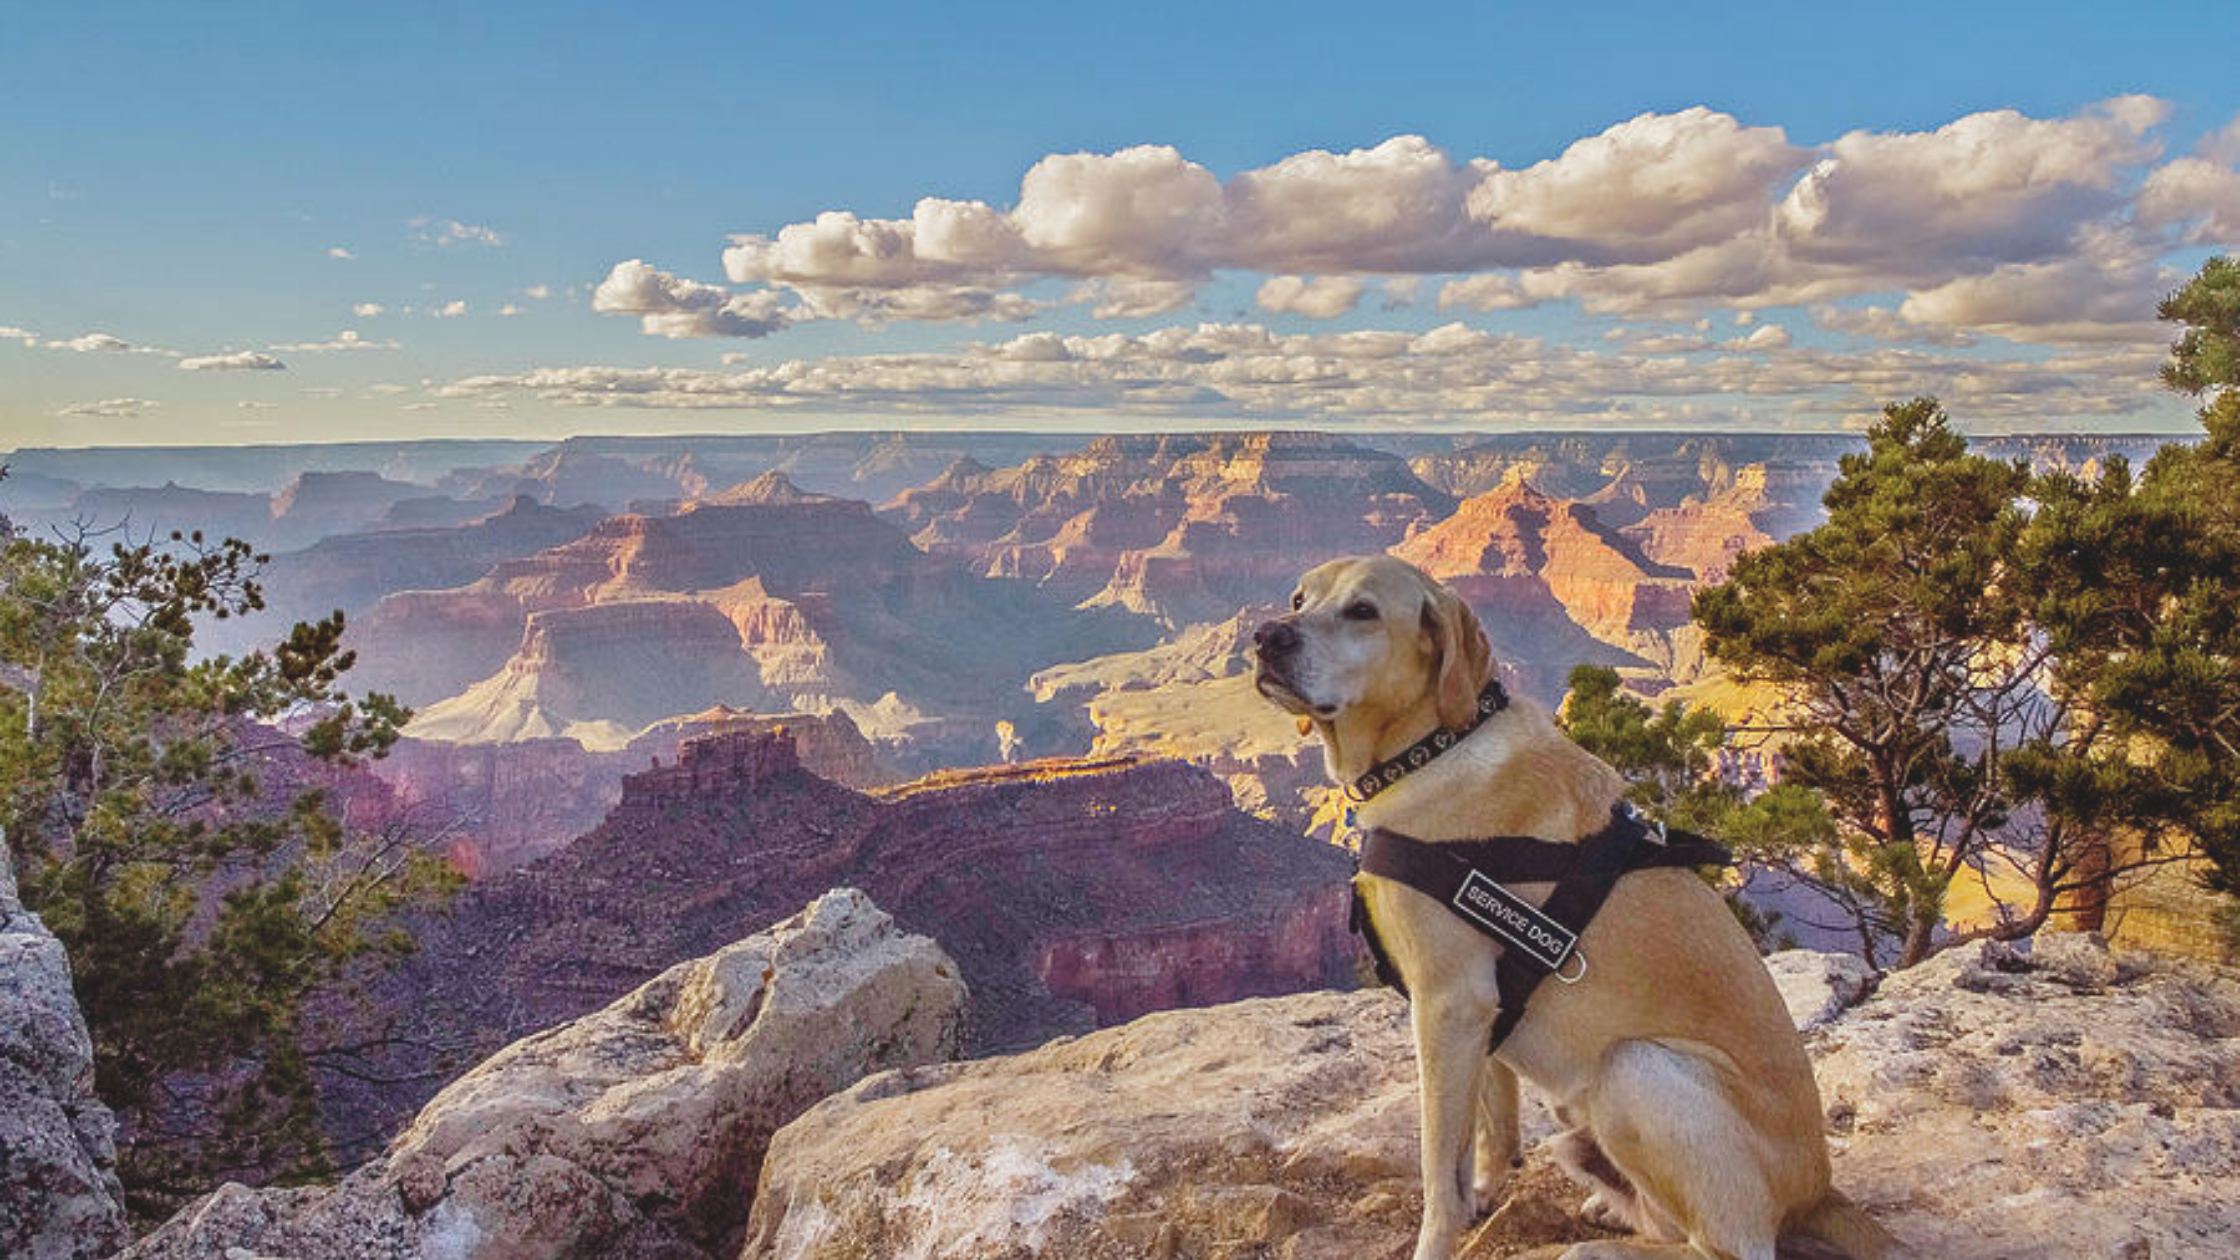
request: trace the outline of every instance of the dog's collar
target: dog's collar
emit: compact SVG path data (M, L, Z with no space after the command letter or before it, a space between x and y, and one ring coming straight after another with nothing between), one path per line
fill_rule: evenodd
M1356 803L1365 802L1453 747L1490 717L1507 707L1510 698L1496 677L1489 681L1477 697L1475 712L1468 724L1458 730L1439 727L1392 757L1373 765L1344 788L1346 798Z

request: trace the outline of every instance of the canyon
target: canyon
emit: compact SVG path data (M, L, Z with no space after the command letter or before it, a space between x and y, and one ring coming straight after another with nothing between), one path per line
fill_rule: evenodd
M1177 1003L1204 1003L1337 983L1353 975L1355 945L1346 924L1348 857L1337 849L1237 811L1223 783L1185 763L1074 759L942 772L901 785L859 792L809 772L789 731L780 725L687 739L677 759L623 778L620 801L598 826L538 860L472 884L448 911L410 922L419 951L357 993L335 992L316 1018L340 1042L387 1041L327 1091L331 1130L346 1144L389 1132L454 1073L506 1042L609 1001L671 966L768 924L832 886L861 887L908 931L938 934L971 989L969 1045L978 1051L1017 1047Z

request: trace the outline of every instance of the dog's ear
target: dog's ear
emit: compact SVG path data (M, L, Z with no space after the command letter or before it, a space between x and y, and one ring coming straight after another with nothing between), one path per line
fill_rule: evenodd
M1422 613L1422 624L1433 643L1432 686L1438 718L1447 729L1463 729L1475 719L1477 697L1494 672L1490 644L1476 616L1465 601L1440 584L1431 585Z

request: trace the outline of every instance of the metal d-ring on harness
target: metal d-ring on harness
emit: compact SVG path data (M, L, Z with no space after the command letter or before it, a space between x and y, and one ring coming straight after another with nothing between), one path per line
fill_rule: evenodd
M1441 902L1472 927L1502 944L1495 976L1501 1003L1487 1051L1496 1051L1521 1019L1534 989L1548 975L1567 985L1583 980L1589 965L1578 940L1620 879L1633 871L1663 867L1725 866L1733 861L1726 848L1688 833L1668 834L1664 824L1645 819L1629 802L1619 801L1607 826L1573 844L1523 837L1427 842L1379 827L1364 833L1359 856L1360 872L1402 883ZM1462 732L1439 731L1359 777L1347 790L1349 798L1363 802L1449 748L1507 703L1496 682L1481 694L1476 720ZM1403 978L1381 943L1356 881L1350 923L1364 938L1381 980L1407 994ZM1510 891L1511 884L1555 884L1549 896L1538 906Z

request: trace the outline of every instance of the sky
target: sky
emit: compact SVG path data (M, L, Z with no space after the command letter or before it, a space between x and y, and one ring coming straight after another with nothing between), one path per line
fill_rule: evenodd
M2240 243L2240 6L2223 3L1715 4L1217 5L205 4L12 0L0 10L0 447L827 429L832 427L1843 430L1892 400L1932 393L1971 431L2187 431L2193 406L2154 385L2171 336L2152 308L2210 256Z

